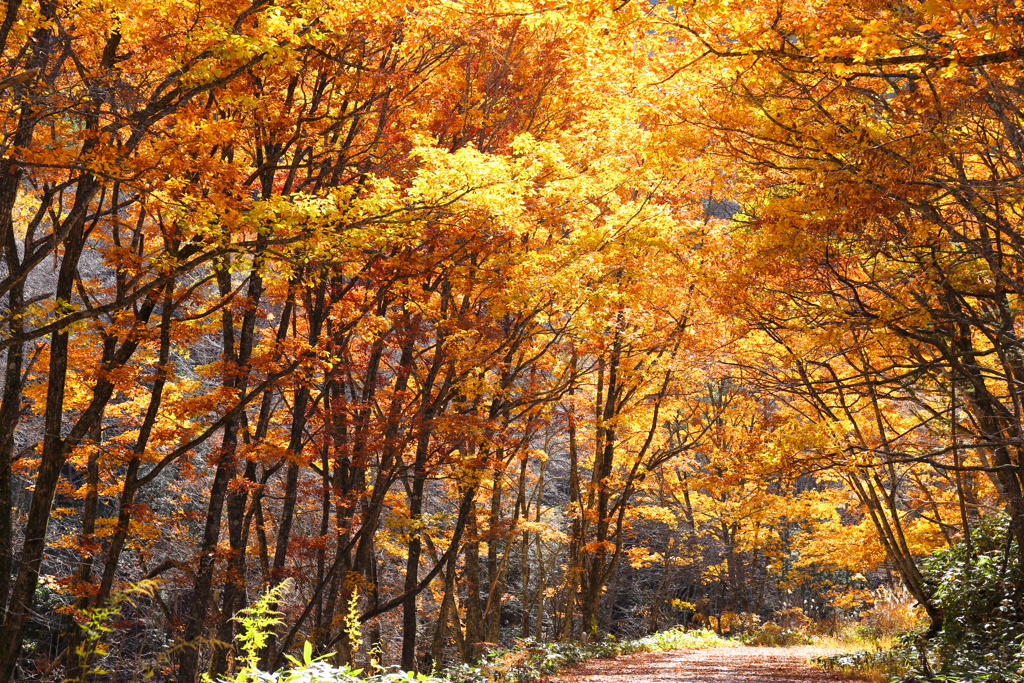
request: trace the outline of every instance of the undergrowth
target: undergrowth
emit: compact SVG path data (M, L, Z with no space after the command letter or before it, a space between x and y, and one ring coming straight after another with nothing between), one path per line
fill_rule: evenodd
M619 641L611 638L594 643L544 643L529 639L519 640L513 648L491 652L478 664L458 664L430 675L400 671L389 671L375 664L369 672L346 665L336 666L327 661L334 653L315 657L311 643L305 643L301 659L288 655L290 666L277 672L265 672L258 668L259 652L266 644L272 628L280 624L278 613L273 610L284 588L284 583L268 592L251 607L242 611L236 619L242 628L236 639L242 654L237 660L241 666L232 677L213 680L204 676L205 683L524 683L558 671L562 668L591 659L612 657L622 654L689 648L696 649L736 645L709 630L688 630L678 627L633 640ZM357 632L350 635L359 640Z
M488 653L477 664L458 664L427 675L385 668L373 657L368 670L331 662L335 653L316 654L311 643L304 643L300 656L287 654L288 666L273 673L259 669L262 652L270 641L274 629L282 624L276 605L280 603L288 586L288 581L270 589L251 606L238 613L235 620L239 625L229 674L215 677L203 675L203 683L525 683L587 660L612 657L623 654L681 649L699 649L734 646L738 642L728 640L709 630L687 630L677 627L637 639L620 641L612 638L590 643L570 642L545 643L530 639L518 640L513 647ZM95 661L105 653L103 640L113 631L106 623L119 614L119 603L109 609L87 611L82 620L84 646L80 650L81 663L77 676L67 679L67 683L84 682L89 676L106 673ZM358 621L351 619L347 629L352 642L361 642ZM140 587L132 587L132 592L151 591L155 585L151 582ZM151 670L145 678L153 676L156 672ZM354 614L354 602L349 607Z
M911 670L911 653L896 649L880 649L878 650L863 650L816 658L813 662L819 667L846 677L855 678L876 683L884 683L891 680L901 678Z
M457 664L439 673L450 683L525 683L556 672L565 667L593 659L614 657L623 654L681 649L700 649L735 646L735 641L727 640L709 630L685 630L680 626L637 639L620 641L611 638L593 643L566 642L544 643L529 639L519 640L513 648L488 654L482 662L475 664Z
M895 637L891 648L845 654L821 659L818 664L830 670L875 681L914 681L918 683L1018 683L1024 680L1024 569L1004 515L993 515L976 524L972 531L970 544L963 543L935 551L921 562L922 574L934 605L941 611L942 619L931 632L922 624Z

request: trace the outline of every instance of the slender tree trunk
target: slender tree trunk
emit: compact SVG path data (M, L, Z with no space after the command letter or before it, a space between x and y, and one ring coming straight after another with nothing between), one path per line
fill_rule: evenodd
M14 484L15 435L21 412L24 348L23 344L17 343L7 348L3 392L0 402L0 626L4 626L6 645L0 645L0 681L6 683L13 674L14 660L20 650L20 631L7 630L12 575L21 569L14 564L13 490ZM12 163L5 163L0 165L0 247L9 277L23 272L23 263L13 219L13 213L23 176L22 166ZM7 307L10 312L8 327L10 338L18 339L24 330L24 320L21 314L24 306L24 278L20 278L12 285L7 297ZM46 67L53 38L51 29L44 24L33 32L29 49L33 51L26 65L28 69L42 69ZM20 108L17 128L11 142L11 148L26 148L31 144L37 120L31 104L26 101ZM0 48L6 47L9 34L18 17L21 0L9 0L4 21L0 31ZM53 21L57 3L42 3L40 13L43 18ZM26 86L15 85L15 100L20 99Z
M617 414L620 389L618 377L622 343L616 324L610 356L607 363L607 387L604 394L599 390L597 440L595 450L595 461L592 474L591 491L588 497L588 508L594 511L594 550L590 558L586 592L583 607L583 619L591 639L598 638L600 609L608 560L608 532L610 527L609 508L611 494L608 479L612 473L616 444L616 432L613 421Z
M102 420L95 423L91 437L94 446L87 459L85 483L85 495L83 500L82 525L79 541L80 561L75 573L80 586L85 587L90 582L97 549L95 535L99 503L99 458L102 436ZM83 663L77 653L82 640L82 631L72 620L68 619L67 645L64 657L65 667L73 679L86 674L79 669ZM74 605L81 610L88 608L91 600L88 594L79 597ZM108 340L104 353L106 363L113 352L113 340Z
M571 387L569 391L569 404L566 417L567 421L569 460L569 514L572 521L571 525L566 574L564 581L566 595L561 625L560 634L563 639L569 639L574 633L574 616L577 594L583 583L582 551L585 529L585 517L581 492L579 472L578 443L575 410L572 404L575 388ZM576 358L575 353L572 358L572 371L575 376Z
M453 611L455 610L455 562L457 555L453 554L446 567L444 577L444 590L435 629L430 648L430 659L429 664L432 670L436 670L442 667L444 660L444 652ZM455 621L459 617L455 613Z
M185 645L179 660L178 681L191 683L197 679L199 672L199 640L203 635L213 593L214 576L217 562L217 550L225 507L229 504L229 483L239 472L237 449L242 418L238 414L225 422L221 444L216 453L216 468L211 488L205 524L199 554L199 565L184 633ZM233 313L227 305L222 315L222 335L224 374L223 383L227 387L244 395L248 385L248 366L254 342L256 310L262 297L263 285L258 260L250 279L248 295L249 307L243 316L241 330L237 332ZM241 520L246 498L230 500L229 519L229 543L239 543L241 538ZM238 593L244 593L244 577L229 574L224 597L231 604L221 603L228 609L237 602ZM229 264L218 265L217 280L221 297L228 298L232 291ZM214 675L222 673L226 664L223 652L214 651L211 663ZM222 626L226 621L230 626L219 628L218 634L222 639L233 632L228 621L234 615L221 613ZM228 565L234 561L237 569L237 554L233 546ZM226 638L218 650L230 644Z
M479 539L479 533L477 520L475 514L470 516L467 525L467 541L464 547L464 579L467 593L465 609L465 619L466 657L465 661L474 662L478 660L481 654L481 644L484 640L485 631L481 606L482 596L480 576Z
M412 528L405 573L404 589L407 594L413 592L419 582L418 571L422 547L421 532L418 527L423 511L423 497L427 473L427 461L429 441L429 432L425 430L418 440L413 467L409 509ZM416 649L418 625L418 616L417 601L414 595L403 605L402 635L402 670L417 671Z
M171 341L172 297L174 286L173 279L165 289L162 303L159 353L154 383L149 395L149 402L124 475L124 482L118 508L119 514L107 551L99 589L94 601L95 606L104 603L111 593L120 557L128 536L141 459L156 423L164 389L168 378Z
M507 562L503 561L499 562L499 540L506 546L505 558L509 549L507 539L501 538L504 534L501 514L503 485L501 472L496 467L493 472L493 479L488 534L487 571L488 591L484 618L485 630L485 641L496 644L499 640L501 607L501 596ZM499 462L503 459L504 454L500 451L494 455Z
M31 504L24 527L25 538L21 553L19 570L13 587L3 628L4 637L0 641L0 683L7 683L12 678L32 604L43 559L53 498L70 443L62 437L64 426L64 398L68 367L69 330L63 327L51 335L45 411L43 421L44 434ZM97 186L92 178L82 177L79 182L75 204L67 220L70 224L55 293L56 301L71 301L78 263L85 241L84 231L86 216ZM109 397L96 392L90 406L93 415L83 415L76 427L87 429L99 406L105 404Z
M0 624L6 611L12 573L14 569L13 554L14 548L13 505L15 441L15 433L20 415L22 391L23 344L15 344L7 349L3 394L0 400ZM8 295L9 308L13 311L21 310L23 298L23 284L17 283ZM24 327L22 315L12 315L8 327L10 336L17 339ZM14 259L8 258L9 272L13 272L17 265L17 246L11 245L8 252L14 254Z

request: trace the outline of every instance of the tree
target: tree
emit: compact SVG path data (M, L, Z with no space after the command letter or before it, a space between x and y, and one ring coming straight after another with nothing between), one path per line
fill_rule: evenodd
M923 487L934 498L952 490L960 519L935 513L937 526L969 537L971 509L977 509L975 473L986 473L1015 520L1021 507L1017 463L1014 409L1015 299L1018 293L1014 229L1017 140L1010 121L1019 115L1018 93L1012 82L1021 57L1016 9L1008 6L946 9L928 6L907 10L822 3L810 8L759 9L738 19L722 6L666 13L662 19L700 59L722 59L728 71L705 101L698 123L714 133L711 152L756 174L733 189L744 194L745 238L756 296L741 295L750 321L779 352L761 371L803 396L818 419L834 420L852 431L847 458L851 483L867 505L895 565L922 604L931 605L901 523L906 477L937 476L946 483Z

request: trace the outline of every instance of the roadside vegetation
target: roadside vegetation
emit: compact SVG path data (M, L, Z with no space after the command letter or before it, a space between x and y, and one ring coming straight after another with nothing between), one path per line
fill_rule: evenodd
M283 622L275 608L291 582L286 581L265 593L257 602L234 617L241 629L231 645L231 671L228 676L202 678L205 683L526 683L589 660L636 653L737 646L741 643L706 629L673 628L636 639L622 640L604 638L596 642L539 642L530 638L516 639L511 646L484 653L475 663L460 662L426 673L404 671L396 666L385 667L380 660L380 652L372 649L361 667L345 662L337 663L336 652L316 655L311 643L305 641L300 655L287 655L287 666L268 672L262 655ZM92 680L110 673L104 666L103 659L114 630L110 625L120 617L119 605L132 602L132 595L152 594L155 585L146 582L117 597L116 606L89 614L82 625L83 643L79 651L78 681ZM362 634L357 621L349 619L346 626L350 639L362 643ZM156 673L150 670L142 675L147 680Z
M990 682L999 683L1024 680L1024 604L1021 599L1024 582L1020 552L1008 533L1005 517L992 516L974 528L969 541L935 551L921 562L923 579L941 613L941 621L932 628L922 618L916 625L909 619L898 629L887 633L870 647L822 659L818 663L826 669L875 681L905 681L956 683Z
M813 620L796 607L779 610L767 619L748 613L725 613L709 620L708 628L673 627L643 637L619 639L607 635L593 642L567 641L545 642L518 636L484 650L475 662L450 662L427 672L412 672L383 664L380 650L372 646L359 664L340 661L335 652L317 654L308 641L300 648L301 653L286 656L287 664L272 671L263 657L270 642L279 636L284 623L275 609L290 589L290 580L280 584L234 618L240 631L229 648L229 672L224 676L203 678L207 683L528 683L587 661L623 655L687 649L807 646L841 652L812 660L813 665L843 676L876 683L907 681L945 683L1021 681L1021 646L1024 635L1014 613L1013 590L1020 580L1019 565L981 539L970 557L962 546L937 552L923 564L937 593L943 594L947 618L941 631L928 635L922 611L905 589L883 586L873 591L861 610L853 610L843 619ZM111 673L104 666L122 606L134 606L136 598L152 597L158 583L143 582L116 596L113 607L90 612L83 620L79 667L75 681L93 680ZM352 642L362 645L364 636L352 610L344 625ZM165 662L177 655L173 646L158 659ZM984 609L988 610L989 619L977 619ZM972 590L959 590L970 581Z

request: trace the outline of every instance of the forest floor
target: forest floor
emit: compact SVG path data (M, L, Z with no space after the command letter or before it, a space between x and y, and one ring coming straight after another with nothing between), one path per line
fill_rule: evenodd
M546 683L837 683L854 680L821 670L807 663L812 658L836 653L838 651L809 647L735 647L697 650L681 650L623 655L614 658L592 660L548 678Z

